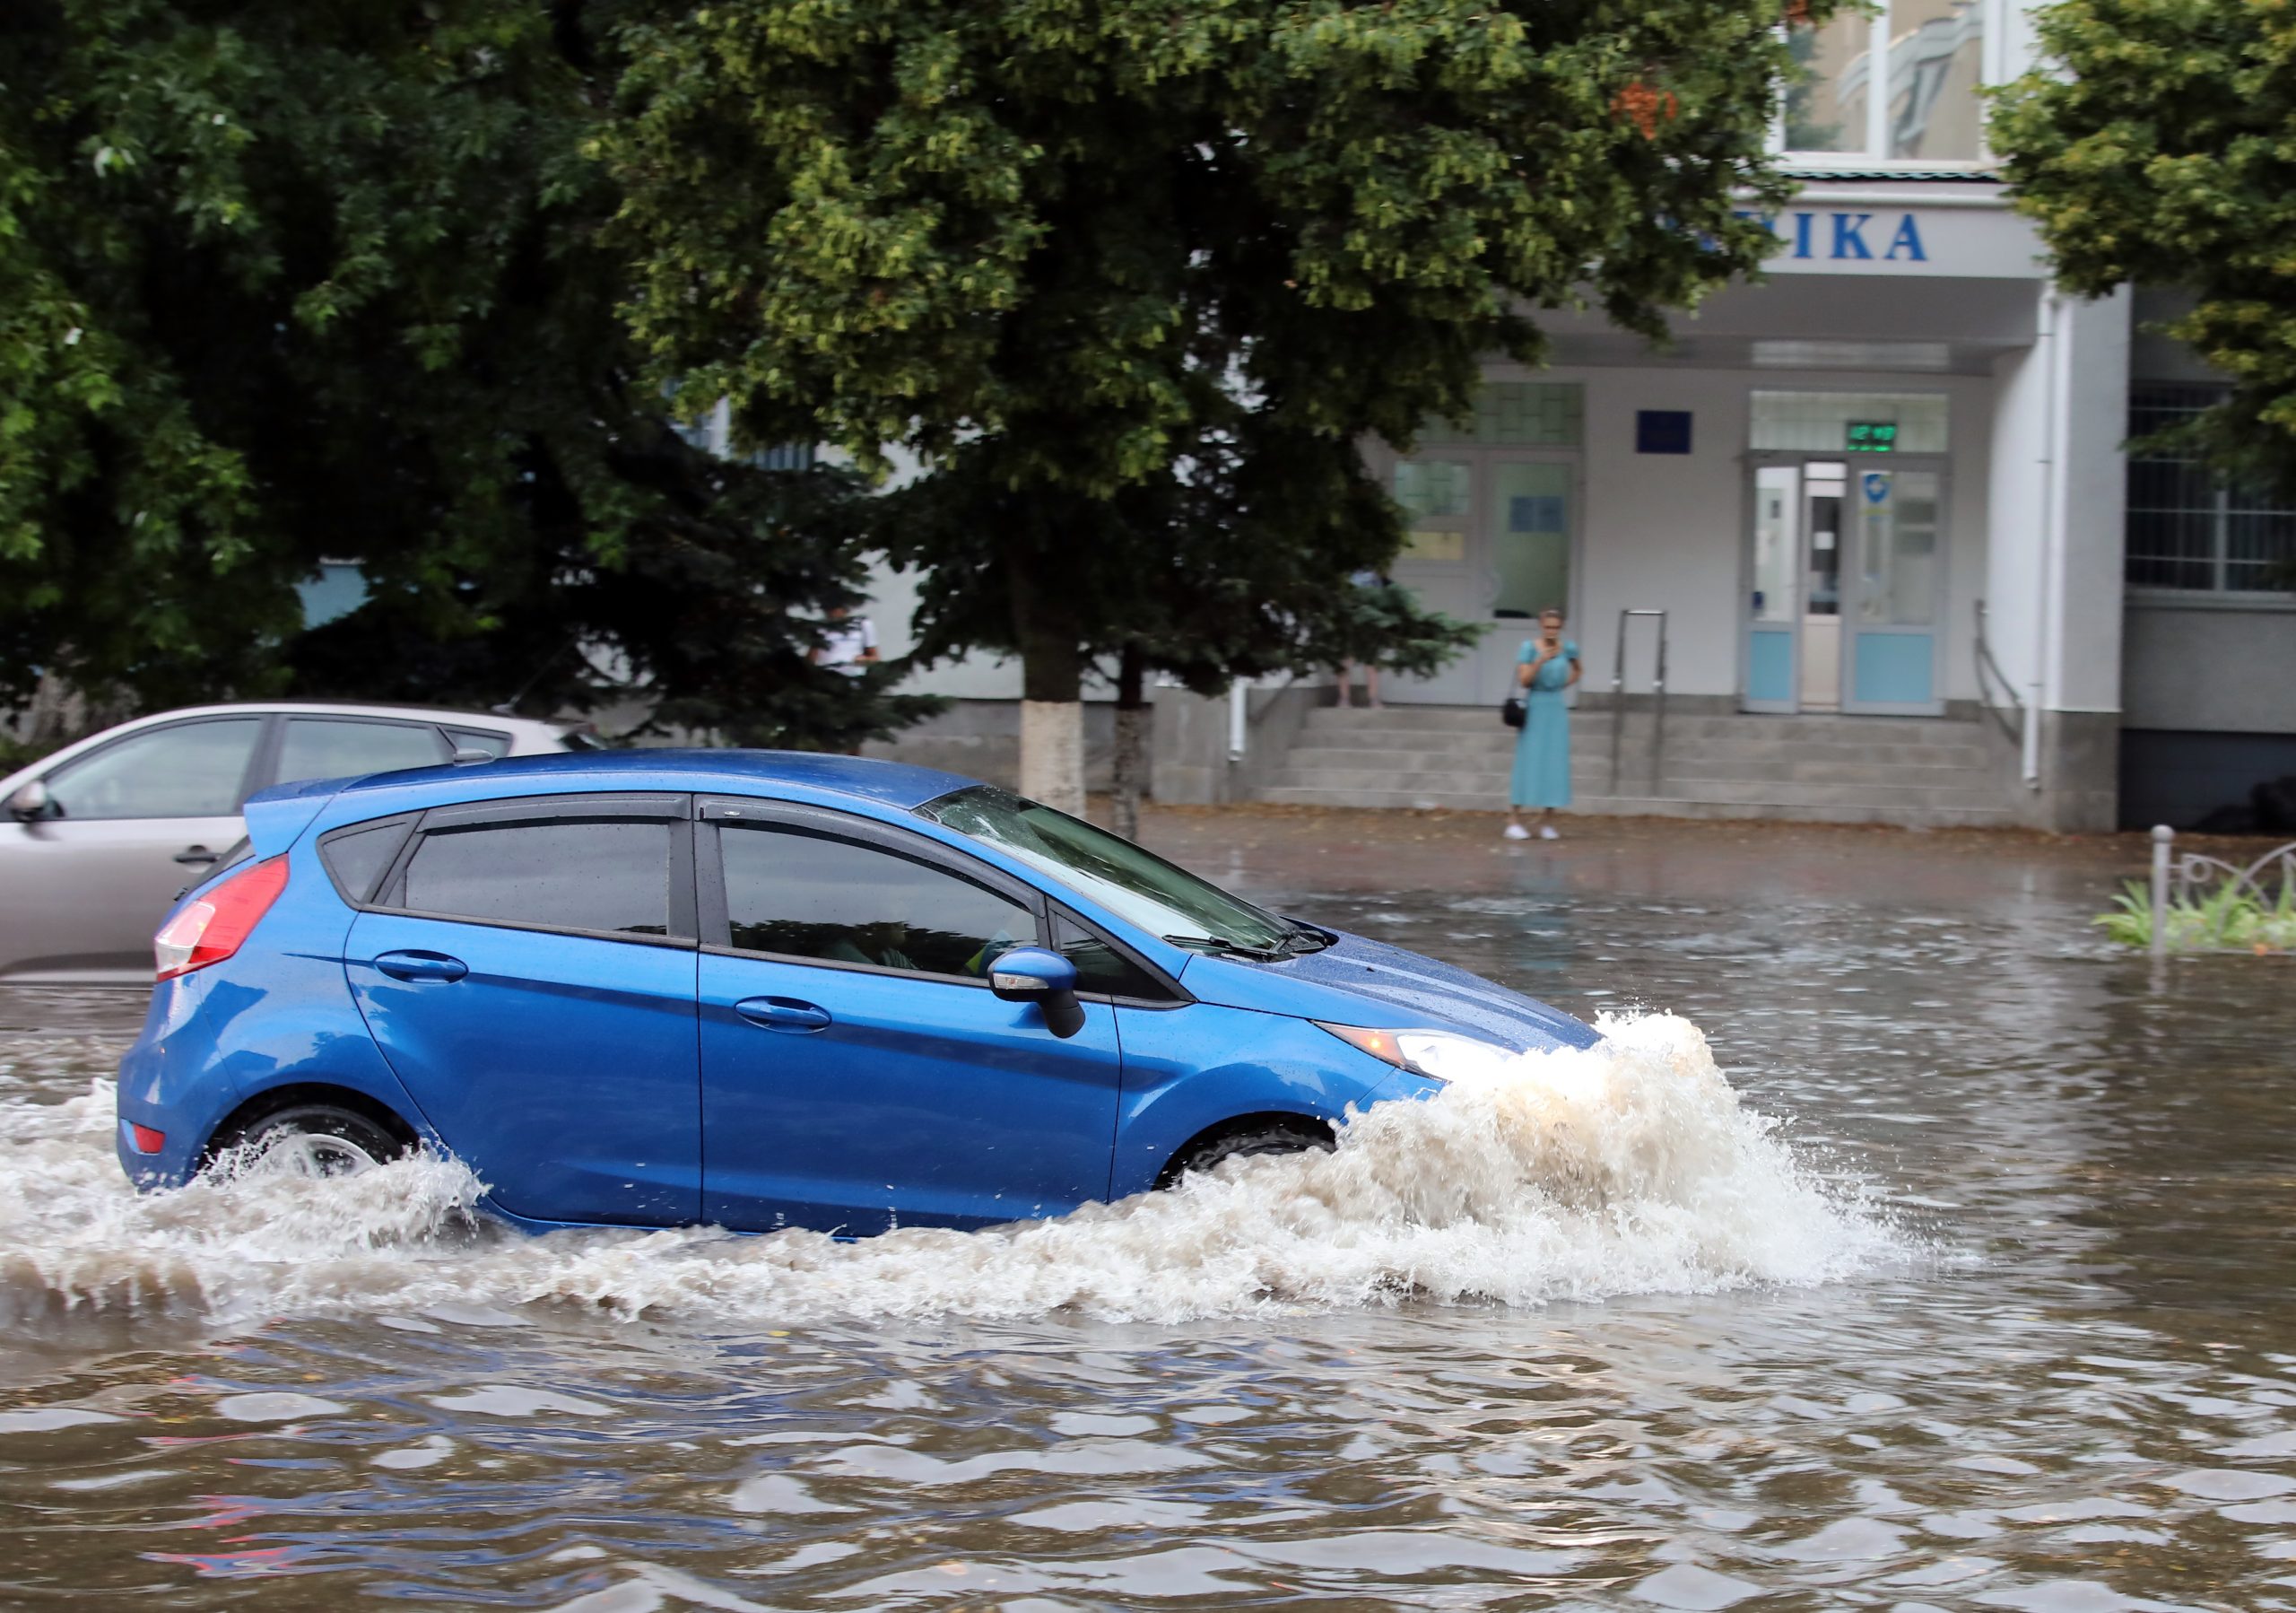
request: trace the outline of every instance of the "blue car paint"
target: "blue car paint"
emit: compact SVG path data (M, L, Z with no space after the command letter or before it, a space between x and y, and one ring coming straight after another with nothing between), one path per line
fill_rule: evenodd
M1377 941L1344 933L1334 946L1273 966L1213 955L1196 959L1181 980L1201 999L1342 1024L1397 1029L1419 1027L1456 1031L1517 1051L1592 1045L1597 1034L1582 1021L1453 966ZM1377 1020L1363 1018L1367 999L1382 1007Z
M751 957L704 955L701 960L701 1089L708 1173L702 1219L744 1231L800 1225L863 1234L898 1225L973 1225L1057 1214L1107 1195L1123 1064L1112 1007L1086 1001L1084 1027L1065 1040L1048 1033L1039 1007L1000 1000L984 987ZM821 1010L830 1022L819 1029L779 1028L746 1020L735 1005L763 997Z
M689 1224L700 1218L701 1129L694 1086L696 951L686 948L490 927L406 913L359 912L340 963L373 1039L426 1120L491 1182L496 1203L517 1215L570 1222L650 1225ZM394 953L450 955L470 971L458 980L393 979L372 960Z
M1111 1197L1119 1198L1154 1187L1162 1169L1187 1142L1232 1117L1254 1114L1292 1114L1337 1122L1384 1077L1397 1072L1303 1018L1200 1001L1178 1008L1126 1008L1120 1013L1125 1056L1125 1100L1111 1181Z
M822 755L722 751L631 751L535 756L290 786L255 797L246 812L255 855L289 857L289 885L236 957L157 986L144 1032L121 1065L118 1150L137 1186L180 1186L237 1108L285 1085L340 1086L400 1117L424 1142L465 1156L491 1185L488 1207L515 1225L666 1225L698 1219L754 1230L791 1224L861 1234L893 1225L979 1225L1144 1191L1189 1140L1239 1116L1273 1114L1339 1123L1352 1106L1427 1096L1439 1084L1365 1055L1311 1022L1449 1030L1513 1049L1592 1043L1596 1033L1574 1018L1439 962L1345 934L1326 950L1269 963L1209 955L1150 935L1027 861L916 815L916 807L977 781L935 770ZM1191 1000L1168 1007L1086 1001L1085 1028L1066 1042L1049 1036L1037 1007L996 1000L985 987L351 908L320 867L316 841L331 829L436 806L564 794L642 790L790 802L837 810L945 845L1048 893L1178 981ZM393 949L448 954L471 966L461 980L390 980L372 962ZM138 1152L130 1122L166 1134L161 1152ZM752 1018L761 999L821 1011Z
M349 1090L408 1120L423 1140L443 1147L360 1022L347 1014L343 955L352 912L336 898L308 842L290 853L290 885L237 958L156 985L142 1033L120 1067L117 1100L120 1118L164 1133L167 1146L153 1155L136 1151L123 1125L119 1144L122 1164L139 1186L180 1186L198 1167L219 1126L248 1098L283 1086L312 1082ZM325 894L322 900L302 899L315 884ZM186 901L196 899L209 881L188 892Z
M250 798L242 811L254 856L258 859L278 854L291 847L321 810L352 780L337 779L326 780L306 780L267 789Z

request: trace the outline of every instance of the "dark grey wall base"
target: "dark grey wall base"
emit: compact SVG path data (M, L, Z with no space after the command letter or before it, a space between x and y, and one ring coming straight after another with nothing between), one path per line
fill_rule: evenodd
M2118 760L2121 732L2118 713L2043 711L2040 720L2040 789L2031 790L2019 777L2019 761L2005 740L2004 768L2022 820L2030 826L2057 833L2101 833L2118 828Z
M2118 767L2120 792L2119 828L2136 830L2160 824L2191 831L2214 817L2217 826L2233 827L2250 806L2251 792L2257 784L2296 774L2296 733L2237 733L2131 728L2122 732Z

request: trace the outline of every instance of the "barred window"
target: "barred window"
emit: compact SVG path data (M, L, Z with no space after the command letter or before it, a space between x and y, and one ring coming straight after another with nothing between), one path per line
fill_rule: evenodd
M2264 492L2236 485L2202 462L2191 458L2132 453L2127 463L2126 580L2131 588L2255 596L2296 592L2296 511ZM2130 437L2137 440L2187 422L2224 397L2219 386L2149 383L2131 389Z

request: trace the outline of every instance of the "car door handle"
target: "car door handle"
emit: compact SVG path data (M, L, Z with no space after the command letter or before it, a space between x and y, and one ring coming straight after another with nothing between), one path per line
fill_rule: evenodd
M211 865L219 860L220 854L199 845L192 845L172 858L177 864L188 866Z
M735 1013L747 1021L766 1029L809 1033L827 1028L832 1022L831 1015L816 1005L791 998L759 997L742 1000L734 1005Z
M373 960L374 966L387 976L405 981L435 981L445 982L457 981L468 974L468 967L463 961L442 954L413 950L384 952Z

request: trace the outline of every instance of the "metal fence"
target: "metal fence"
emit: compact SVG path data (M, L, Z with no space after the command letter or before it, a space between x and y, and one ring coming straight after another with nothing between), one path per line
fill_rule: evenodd
M2253 951L2257 943L2230 934L2244 900L2270 912L2285 912L2296 904L2296 841L2283 845L2243 865L2198 851L2176 851L2174 829L2160 824L2152 831L2152 849L2150 900L2152 955L2156 958L2166 956L2172 914L2191 911L2195 915L2191 942L2180 942L2179 951Z

